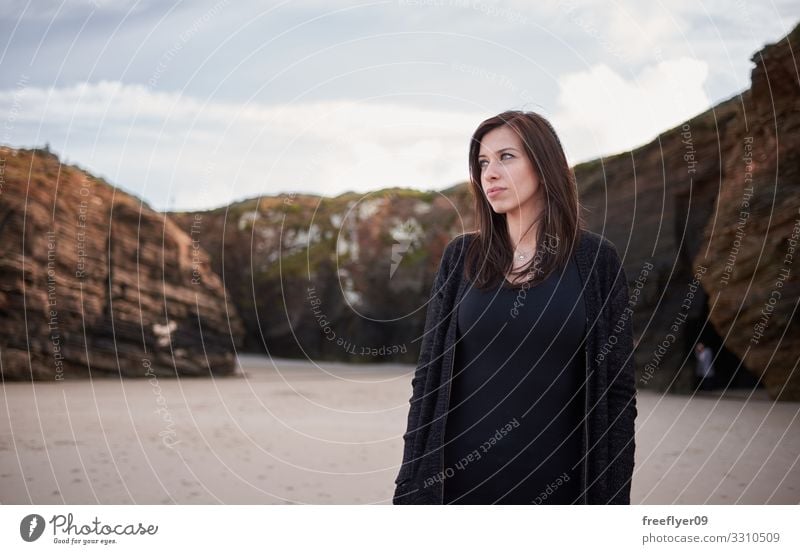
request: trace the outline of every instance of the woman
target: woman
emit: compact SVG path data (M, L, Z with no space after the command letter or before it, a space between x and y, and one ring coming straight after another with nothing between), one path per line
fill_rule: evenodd
M479 230L456 237L446 247L431 291L419 361L412 383L403 461L396 481L394 504L491 503L538 504L629 503L634 459L634 421L637 416L632 333L626 276L614 244L581 225L575 180L553 127L541 116L532 112L508 111L482 122L472 137L469 154L470 180Z

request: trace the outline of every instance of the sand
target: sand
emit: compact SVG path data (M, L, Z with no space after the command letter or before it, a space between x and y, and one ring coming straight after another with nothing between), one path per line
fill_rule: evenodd
M319 363L241 356L242 375L216 379L98 380L3 384L0 407L0 501L5 504L369 504L390 504L402 449L413 365L352 365L324 362ZM639 392L636 466L632 490L632 504L795 504L800 502L800 403L773 403L762 394L725 399L712 394L690 398Z

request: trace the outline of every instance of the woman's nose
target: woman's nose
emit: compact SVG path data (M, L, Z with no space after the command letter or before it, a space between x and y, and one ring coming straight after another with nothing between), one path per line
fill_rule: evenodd
M492 180L496 179L499 175L496 164L491 162L487 162L487 164L484 168L484 177L488 180Z

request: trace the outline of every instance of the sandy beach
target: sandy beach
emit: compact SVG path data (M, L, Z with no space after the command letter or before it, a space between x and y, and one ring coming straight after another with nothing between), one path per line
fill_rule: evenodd
M241 375L217 379L97 380L3 384L0 424L0 502L7 504L369 504L390 504L401 454L413 365L361 366L241 356ZM633 504L795 504L800 502L800 403L772 403L764 394L708 395L691 398L639 392L636 465L632 490Z

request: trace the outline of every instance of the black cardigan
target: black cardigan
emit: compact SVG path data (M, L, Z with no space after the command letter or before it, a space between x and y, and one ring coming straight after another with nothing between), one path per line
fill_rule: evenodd
M586 395L584 411L587 415L582 426L581 447L582 467L580 488L583 492L581 504L629 504L635 451L634 424L637 414L631 312L629 303L628 281L615 245L602 236L585 229L580 232L573 254L580 272L586 309ZM445 249L431 292L419 359L413 379L403 458L396 482L393 504L443 504L443 461L444 429L448 407L456 337L457 309L467 284L463 271L466 249L475 234L469 233L453 238Z

